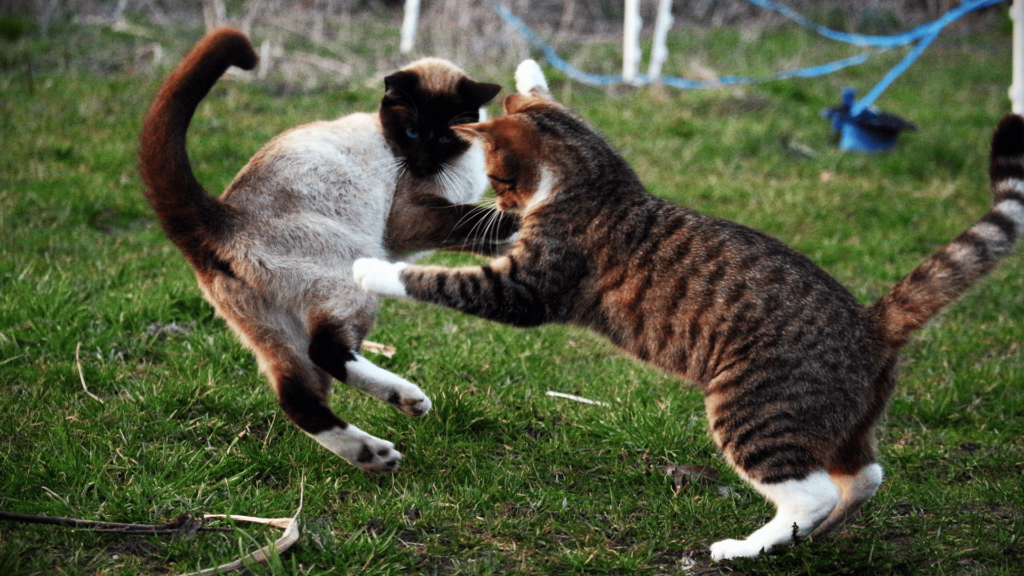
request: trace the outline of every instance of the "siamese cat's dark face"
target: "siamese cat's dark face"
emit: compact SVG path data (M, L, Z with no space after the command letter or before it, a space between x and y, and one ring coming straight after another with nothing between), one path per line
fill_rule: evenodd
M406 159L407 170L414 176L421 178L436 175L443 166L468 150L469 145L452 131L451 126L479 121L479 108L491 100L500 90L500 85L476 82L470 79L458 68L444 60L429 58L418 61L384 79L386 91L381 104L380 115L385 137L397 155Z

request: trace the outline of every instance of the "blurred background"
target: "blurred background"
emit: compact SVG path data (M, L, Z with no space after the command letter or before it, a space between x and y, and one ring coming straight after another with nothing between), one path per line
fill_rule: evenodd
M487 0L429 0L422 2L416 45L411 56L397 51L404 4L403 0L5 0L0 3L0 38L6 41L0 63L6 70L15 67L42 69L77 66L103 72L134 71L174 63L203 30L226 24L242 28L265 51L264 75L276 75L295 89L311 89L323 83L344 84L349 77L378 76L420 54L447 58L470 70L505 75L530 54L528 43L494 12L495 3ZM508 0L500 3L547 40L571 63L591 73L621 72L621 41L623 34L623 0ZM687 51L681 55L674 51L663 73L700 77L737 72L709 67L700 46L679 45L681 36L706 34L710 30L728 30L748 43L786 19L745 0L676 0L673 4L674 25L669 48ZM893 34L935 19L960 3L956 0L787 0L784 5L834 30L867 34ZM943 35L982 31L1003 22L1008 3L975 12L949 26ZM658 2L648 0L640 2L646 63ZM82 25L96 25L121 38L107 47L101 38L82 37ZM801 65L820 63L818 47L809 46ZM53 42L72 38L76 40L53 51ZM125 41L130 39L132 49L125 49Z

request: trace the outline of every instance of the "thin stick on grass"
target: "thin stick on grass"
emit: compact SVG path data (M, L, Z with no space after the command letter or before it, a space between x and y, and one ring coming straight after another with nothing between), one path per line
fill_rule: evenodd
M81 345L80 341L76 347L76 362L82 386L85 393L102 404L104 401L89 391L87 387L85 382L79 355Z
M27 523L67 526L78 528L89 528L96 532L124 534L149 535L180 534L190 534L198 531L205 532L231 532L234 528L226 527L207 527L202 525L203 518L198 518L188 514L182 514L169 523L153 525L105 522L59 517L42 516L0 511L0 520Z
M545 392L549 396L567 399L583 403L602 406L610 406L610 404L601 401L597 401L569 394L551 391Z
M213 568L209 568L183 575L184 576L205 576L243 569L250 562L266 563L272 550L279 555L291 547L299 539L299 531L297 519L303 507L304 491L304 475L300 488L300 498L299 507L291 518L261 518L245 516L219 514L215 515L205 515L204 518L228 518L232 520L264 524L284 529L284 534L272 544L260 548L248 555L228 563Z

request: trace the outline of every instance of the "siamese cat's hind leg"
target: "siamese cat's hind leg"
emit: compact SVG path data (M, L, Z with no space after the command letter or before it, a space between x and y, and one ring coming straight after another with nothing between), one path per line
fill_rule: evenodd
M389 403L401 412L411 416L420 416L427 413L432 408L432 402L422 391L419 387L401 377L375 365L365 358L358 354L354 354L355 359L345 364L348 372L348 384L364 392Z
M310 339L308 329L298 317L285 309L267 304L265 299L236 278L221 274L210 277L199 276L201 286L219 313L254 353L261 369L268 377L278 397L281 408L296 425L319 443L351 464L367 472L385 472L397 470L402 457L391 442L377 438L342 420L331 409L327 401L333 375L310 358ZM345 350L338 356L342 367L348 361L356 361L355 353Z
M365 472L392 472L397 470L402 457L391 442L377 438L344 421L334 414L328 405L326 399L331 380L330 375L307 361L308 366L290 365L280 372L270 375L279 395L281 408L302 430L323 446Z
M317 365L338 380L391 405L398 410L410 416L421 416L430 410L432 403L419 387L403 378L377 366L358 353L359 346L372 321L373 316L366 316L372 320L362 322L356 318L332 319L319 322L313 330L309 347L309 357Z

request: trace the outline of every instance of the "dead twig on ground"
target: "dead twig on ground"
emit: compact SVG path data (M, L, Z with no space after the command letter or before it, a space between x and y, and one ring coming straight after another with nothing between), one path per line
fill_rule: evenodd
M234 529L230 527L209 527L203 526L204 518L193 516L189 514L182 514L170 522L164 524L152 525L94 521L70 518L43 516L0 511L0 520L17 522L67 526L78 528L86 528L97 532L123 534L144 535L190 534L197 532L230 532Z
M85 393L102 404L104 401L89 391L86 385L79 356L79 355L81 345L80 341L76 347L76 362L82 386Z

